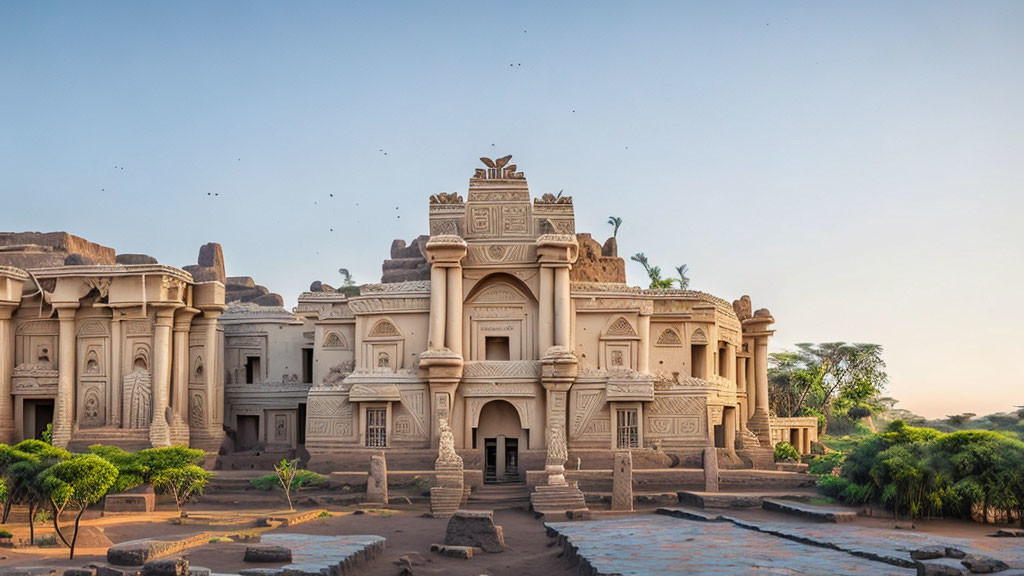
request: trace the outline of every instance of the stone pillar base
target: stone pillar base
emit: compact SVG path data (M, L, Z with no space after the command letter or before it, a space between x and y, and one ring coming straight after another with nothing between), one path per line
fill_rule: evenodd
M580 491L575 482L569 482L562 485L538 485L531 495L531 509L535 512L543 514L556 514L570 511L587 510L584 494Z
M762 446L772 446L770 434L770 418L768 413L762 409L757 409L748 423L747 428L754 433Z
M430 512L433 517L450 517L460 508L468 498L467 490L464 482L463 467L438 468L435 480L436 485L430 489Z

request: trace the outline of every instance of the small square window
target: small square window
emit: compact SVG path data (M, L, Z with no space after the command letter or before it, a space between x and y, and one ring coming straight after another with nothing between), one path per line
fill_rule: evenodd
M485 359L489 361L510 361L510 341L509 337L497 337L487 336L485 339Z

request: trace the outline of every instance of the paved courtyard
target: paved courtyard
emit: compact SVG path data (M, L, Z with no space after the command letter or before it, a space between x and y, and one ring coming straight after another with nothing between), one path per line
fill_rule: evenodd
M914 570L857 557L847 553L808 545L739 527L729 522L698 522L658 516L646 516L601 521L550 523L546 525L567 538L579 556L599 574L643 575L678 574L727 576L756 574L796 576L829 574L839 576L870 575L879 576L916 574Z

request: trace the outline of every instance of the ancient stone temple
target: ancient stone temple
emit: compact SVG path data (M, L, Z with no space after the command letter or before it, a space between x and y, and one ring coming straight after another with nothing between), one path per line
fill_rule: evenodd
M215 279L197 281L188 271L158 264L147 255L114 256L114 251L63 233L49 234L3 234L0 261L22 264L25 269L0 264L0 441L11 442L39 436L51 421L53 444L80 450L94 443L114 444L132 448L186 444L217 450L223 437L222 339L217 319L224 309L224 283ZM207 244L203 251L220 255L220 246ZM210 274L203 262L203 252L196 272ZM218 271L223 278L223 260Z
M468 478L489 482L524 480L532 474L540 484L551 461L549 437L565 438L567 467L611 468L615 451L631 450L634 468L681 466L699 468L704 448L717 446L725 466L754 468L771 462L766 351L774 319L766 309L753 311L747 296L733 303L700 291L643 289L626 285L623 262L612 243L603 247L587 234L577 234L572 197L549 195L533 198L523 173L507 157L485 162L470 179L467 194L439 193L429 200L429 237L394 246L383 278L396 281L363 286L357 295L325 290L301 294L296 313L312 323L315 361L306 414L305 445L314 468L362 470L371 453L386 451L390 469L432 470L442 421L449 423Z

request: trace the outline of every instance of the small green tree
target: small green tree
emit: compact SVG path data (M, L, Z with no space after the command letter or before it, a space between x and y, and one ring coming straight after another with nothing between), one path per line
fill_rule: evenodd
M202 493L213 474L195 465L188 465L180 467L162 469L151 475L151 481L156 489L172 495L175 501L176 509L180 511L182 506L188 503L194 495Z
M41 440L29 439L12 446L9 455L13 456L8 462L6 476L9 480L11 493L10 503L19 503L27 507L30 532L30 543L34 543L34 527L36 520L36 512L48 503L42 487L42 473L53 464L71 458L69 452ZM5 508L5 516L10 510Z
M617 238L617 233L623 221L622 218L614 216L610 216L607 223L613 226L613 237Z
M62 542L69 546L70 551L69 558L73 559L81 519L88 507L103 498L114 484L118 474L117 468L109 462L93 454L76 456L68 460L62 461L46 469L42 474L44 492L48 496L53 510L55 531ZM69 507L77 508L74 524L74 531L69 544L60 527L60 515Z
M291 491L293 487L293 482L298 471L298 459L292 460L282 459L282 461L274 466L275 473L279 481L287 502L289 510L295 510L291 498Z
M149 472L149 467L143 463L138 453L130 453L116 446L93 445L88 448L90 453L100 457L114 465L118 471L118 476L114 484L110 489L111 493L123 492L141 485L145 483Z
M950 425L958 428L961 427L974 417L977 415L974 413L967 412L959 414L953 415L948 415L946 418Z
M785 461L789 461L798 462L800 459L800 453L788 442L777 442L774 447L774 459L776 462Z

